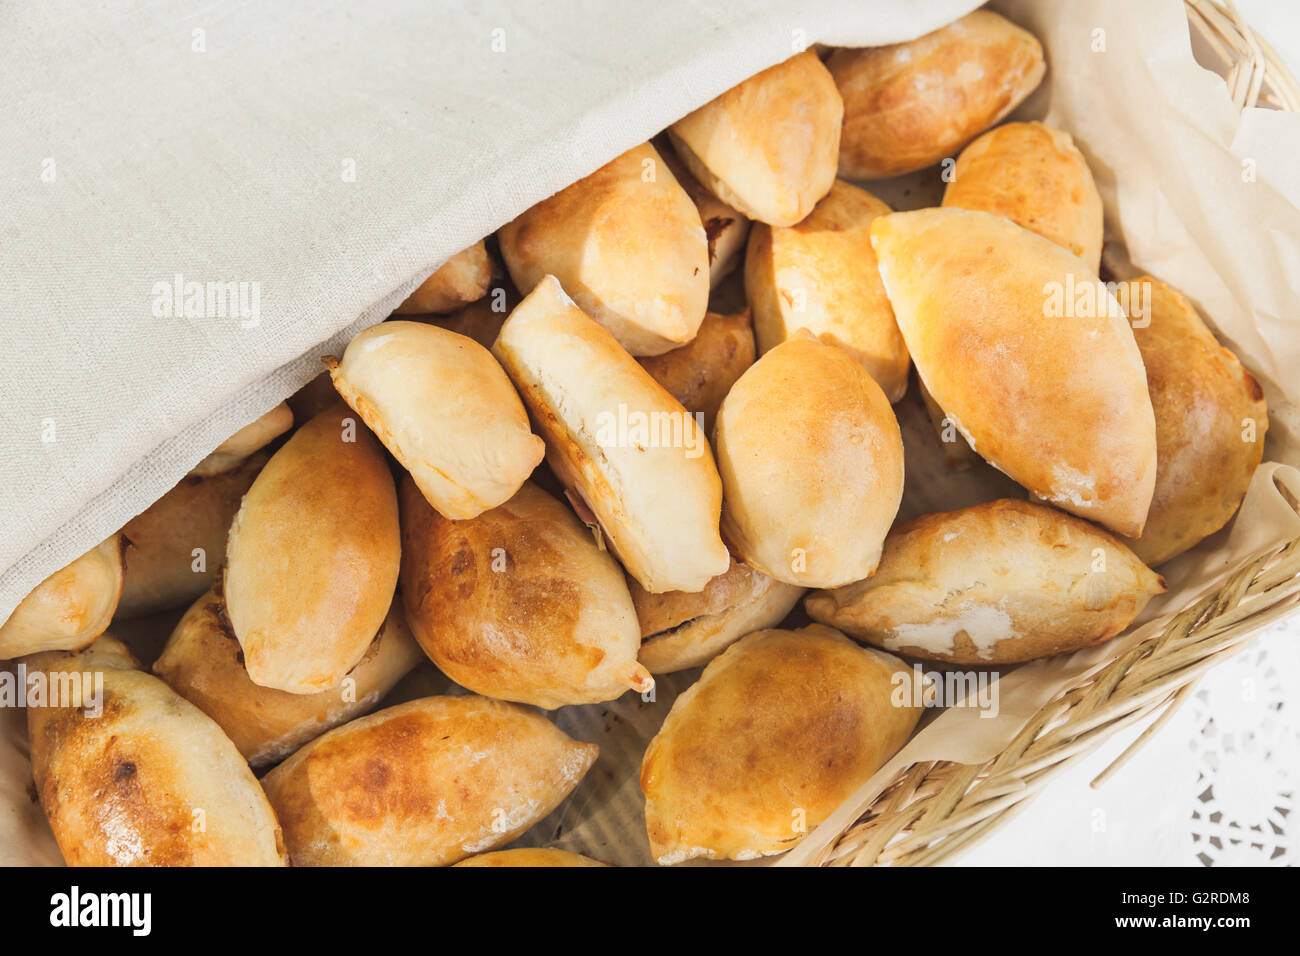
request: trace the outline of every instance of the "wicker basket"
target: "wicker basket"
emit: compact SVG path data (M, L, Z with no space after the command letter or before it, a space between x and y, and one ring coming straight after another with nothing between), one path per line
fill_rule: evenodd
M1090 754L1111 736L1160 712L1136 741L1092 782L1096 787L1135 752L1191 694L1203 673L1246 646L1259 630L1300 605L1300 539L1232 571L1216 591L1174 615L1163 629L1046 703L1002 752L986 763L973 765L930 761L914 764L898 773L863 813L806 863L813 865L930 865L944 863L987 836L1029 803L1053 778ZM1189 22L1202 47L1217 56L1235 106L1300 110L1300 89L1271 48L1244 21L1230 1L1185 0Z

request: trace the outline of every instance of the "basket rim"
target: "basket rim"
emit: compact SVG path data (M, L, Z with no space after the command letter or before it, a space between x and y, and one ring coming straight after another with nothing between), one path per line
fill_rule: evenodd
M1253 29L1232 0L1183 0L1190 31L1200 38L1220 62L1218 71L1225 80L1231 99L1238 110L1262 106L1286 111L1300 111L1300 85L1285 62L1263 36Z

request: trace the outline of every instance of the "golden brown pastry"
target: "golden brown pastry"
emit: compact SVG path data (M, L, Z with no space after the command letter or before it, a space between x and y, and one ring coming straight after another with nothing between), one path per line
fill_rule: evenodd
M265 414L235 433L191 470L190 475L204 477L218 475L238 468L251 456L292 427L294 422L293 413L287 403L282 402Z
M719 411L714 442L724 489L722 533L732 550L750 566L785 583L805 587L831 587L866 577L875 568L884 538L896 514L903 490L903 446L897 422L885 394L860 364L843 351L800 332L760 358L732 388Z
M1143 357L1156 423L1157 468L1152 505L1141 537L1127 542L1147 565L1156 566L1185 551L1226 524L1237 509L1262 458L1269 413L1262 389L1233 353L1219 344L1189 300L1175 289L1149 275L1130 282L1129 302L1143 304L1144 316L1133 321L1134 335Z
M556 477L594 512L613 551L630 573L649 591L699 590L728 567L728 553L717 532L722 492L712 453L695 419L604 330L570 300L554 277L548 277L511 313L493 350L519 389L547 446L547 460Z
M908 675L904 662L885 653L863 649L828 627L812 625L797 631L769 630L749 634L708 664L698 682L676 699L663 725L645 752L639 781L646 798L646 824L652 855L663 866L699 857L743 860L788 851L872 776L905 742L919 719L921 708L893 705L894 684Z
M808 50L751 77L670 126L668 133L678 155L699 181L723 201L750 218L778 226L790 226L804 218L829 190L834 180L844 105L826 68L814 53Z
M755 359L755 343L748 309L729 315L708 312L695 339L689 344L662 355L639 359L643 368L690 412L702 415L705 434L711 433L717 411L730 388Z
M654 145L661 157L671 170L674 176L695 204L705 230L709 253L710 287L715 288L741 261L750 227L750 220L737 210L720 199L700 183L678 156L666 134L655 139Z
M443 866L506 845L553 810L576 786L596 758L598 746L572 740L535 711L514 704L473 696L422 698L360 718L317 738L268 774L262 782L279 817L292 864L300 866Z
M216 723L153 676L143 672L122 644L107 634L81 654L47 653L27 661L28 670L59 675L58 683L83 690L75 706L32 707L27 711L33 775L42 806L67 864L71 866L281 866L286 862L280 828L260 785L241 756Z
M228 531L242 499L269 458L269 452L258 451L229 471L205 477L190 474L121 529L128 543L124 556L124 583L115 616L121 620L182 606L198 597L212 585L223 562Z
M295 694L259 686L248 677L239 645L231 631L220 590L216 587L202 596L182 617L152 669L153 673L215 721L255 769L281 760L313 738L372 709L397 682L424 658L407 625L397 600L361 660L336 687L313 694Z
M0 661L43 651L63 650L77 651L91 644L108 626L113 617L123 587L123 542L120 534L114 535L47 578L27 595L0 627Z
M879 647L927 659L966 664L1003 664L1029 660L1097 644L1125 630L1154 595L1165 592L1164 582L1115 537L1082 520L1040 504L1007 498L955 511L924 516L899 526L888 536L880 566L871 577L851 585L810 595L804 603L811 617Z
M870 373L892 403L898 401L906 391L910 359L877 270L870 239L871 221L892 211L871 193L837 179L830 191L803 221L786 229L756 223L749 239L745 269L745 289L754 317L754 328L759 354L766 353L801 328L806 328L824 343L844 349Z
M1035 122L1006 123L978 137L960 153L944 192L943 205L992 213L1006 218L1057 243L1082 258L1091 273L1099 272L1103 235L1103 204L1086 161L1067 132Z
M509 499L543 459L544 442L531 432L523 405L503 370L487 349L467 337L427 323L400 320L381 323L361 332L349 343L341 362L326 360L339 393L412 476L430 503L450 519L468 519Z
M432 313L448 313L481 298L487 293L492 275L492 262L484 242L480 240L450 258L422 283L393 313L400 315L416 315Z
M426 653L448 677L475 693L547 708L612 700L631 688L644 694L654 681L636 658L640 641L635 611L621 569L609 553L598 548L590 532L568 506L527 481L509 502L466 521L449 521L430 508L408 477L401 485L402 561L401 590L411 628Z
M844 126L839 148L839 176L854 180L882 179L923 168L953 154L975 136L1002 120L1036 88L1046 73L1042 47L1032 35L989 10L979 10L913 41L881 47L836 50L826 63L844 101Z
M457 867L604 867L608 865L582 855L554 848L520 848L518 849L497 851L468 858L453 865Z
M633 355L658 355L693 339L706 312L710 281L708 242L698 211L652 145L645 143L623 154L594 173L529 209L499 230L501 252L516 287L526 295L547 275L554 275L588 315L603 326Z
M776 626L785 618L804 593L804 589L778 581L734 559L727 571L711 580L700 593L675 591L651 595L629 577L629 587L639 623L642 641L638 659L653 674L667 673L702 665L749 632Z
M1003 218L982 212L945 208L893 214L874 221L871 235L882 278L921 380L978 455L1048 502L1128 536L1140 533L1147 514L1156 474L1155 426L1142 359L1121 305L1080 259L1058 245Z
M339 404L308 421L272 456L247 493L229 532L224 588L228 616L252 681L262 686L299 694L316 693L336 686L361 659L383 623L392 602L398 574L400 543L395 485L380 445L352 411Z

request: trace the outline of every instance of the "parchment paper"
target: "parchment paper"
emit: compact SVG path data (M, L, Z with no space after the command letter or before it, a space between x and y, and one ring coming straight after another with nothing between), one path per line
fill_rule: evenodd
M793 852L758 864L794 865L810 856L855 817L899 767L919 758L982 762L1001 750L1035 710L1081 676L1100 667L1240 562L1300 533L1300 519L1278 487L1300 498L1300 443L1295 422L1299 387L1292 371L1300 357L1300 331L1293 326L1291 275L1300 275L1300 182L1293 169L1300 148L1300 116L1254 110L1237 117L1220 78L1195 63L1180 0L1076 0L1053 2L1010 1L993 5L1040 37L1050 65L1044 86L1014 118L1042 118L1071 132L1089 160L1106 205L1109 263L1132 263L1184 290L1265 387L1272 416L1265 458L1236 520L1193 551L1162 568L1172 590L1153 603L1135 629L1098 648L1014 668L998 681L1000 715L992 720L960 707L929 716L908 746ZM518 841L518 845L553 845L624 865L650 863L637 778L642 752L679 692L699 676L696 670L660 678L653 702L629 694L610 704L563 708L551 716L571 736L601 744L600 758L570 800ZM966 505L1017 491L991 468L950 474L913 394L898 406L907 448L908 485L901 516ZM14 713L0 713L0 863L58 863L59 857L42 817L27 794L29 775L22 732ZM940 188L934 170L870 187L898 209L933 204ZM386 703L447 689L446 680L425 664L397 688ZM1254 170L1252 182L1241 178L1245 160ZM165 634L169 619L152 625Z

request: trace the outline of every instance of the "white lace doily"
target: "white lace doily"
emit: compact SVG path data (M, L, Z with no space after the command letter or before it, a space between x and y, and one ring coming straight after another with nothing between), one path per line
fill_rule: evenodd
M1288 655L1280 645L1288 643L1293 651L1300 629L1295 621L1284 621L1282 627L1269 635L1271 640L1255 643L1210 674L1215 679L1197 690L1188 704L1197 730L1189 744L1197 762L1197 804L1192 809L1191 832L1198 860L1205 865L1283 865L1297 862L1299 829L1294 823L1297 772L1300 768L1300 724L1295 680L1300 676L1293 654Z
M1300 616L1275 623L1245 649L1208 672L1182 708L1112 777L1096 790L1089 783L1133 741L1143 726L1119 734L1079 765L1057 778L1019 815L957 861L957 865L1072 865L1283 866L1300 863L1300 822L1296 821L1297 787L1300 777Z

